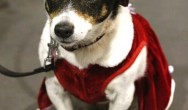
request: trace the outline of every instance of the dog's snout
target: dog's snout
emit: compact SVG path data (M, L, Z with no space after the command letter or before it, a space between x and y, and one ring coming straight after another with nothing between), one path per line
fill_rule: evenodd
M57 36L64 39L67 38L68 38L73 34L74 30L74 26L72 24L68 23L60 23L62 24L57 24L55 27L54 31Z

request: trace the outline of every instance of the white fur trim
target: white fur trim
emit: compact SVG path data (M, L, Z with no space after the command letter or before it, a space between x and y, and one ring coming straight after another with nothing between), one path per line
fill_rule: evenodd
M170 64L168 68L170 73L172 74L174 71L174 67L171 65Z
M175 89L175 83L174 79L172 79L171 86L171 94L169 102L165 110L168 110L170 107L173 101Z

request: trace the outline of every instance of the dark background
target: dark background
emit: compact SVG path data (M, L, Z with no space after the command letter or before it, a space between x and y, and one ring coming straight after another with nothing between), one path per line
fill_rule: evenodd
M187 9L188 1L186 0L132 0L133 5L136 9L136 11L140 13L147 18L150 22L155 31L159 37L162 46L165 52L167 58L170 64L174 65L175 69L173 76L176 82L176 88L174 101L172 106L170 110L188 110L188 69L188 31L188 14ZM39 66L38 53L38 45L40 37L46 18L43 4L43 0L0 0L0 63L9 68L13 70L20 71L27 71ZM44 74L40 74L42 75L38 75L25 78L20 78L16 79L10 78L0 75L0 110L35 110L37 107L37 94Z

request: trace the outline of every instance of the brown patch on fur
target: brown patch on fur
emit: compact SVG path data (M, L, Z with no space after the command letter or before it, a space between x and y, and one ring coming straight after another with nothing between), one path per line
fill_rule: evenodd
M58 10L54 12L49 14L49 15L51 19L58 15L60 11L59 12Z
M98 16L99 19L103 17L107 14L107 10L106 5L103 5L102 10L99 17Z
M79 12L81 11L76 11L77 14L81 17L88 21L92 24L95 24L96 22L96 18L92 17L92 16L89 15L85 13ZM106 5L103 5L100 15L97 17L97 19L99 19L103 17L107 14L107 10Z
M95 24L96 22L93 17L88 15L88 14L80 12L81 11L76 11L77 14L81 17L88 21L92 24Z

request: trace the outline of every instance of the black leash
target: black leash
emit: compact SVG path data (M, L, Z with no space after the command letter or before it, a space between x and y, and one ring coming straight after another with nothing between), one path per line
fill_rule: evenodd
M48 71L54 70L54 65L57 58L58 52L57 47L58 49L58 45L57 42L53 39L51 37L51 40L49 44L48 42L49 51L48 49L48 54L45 60L44 61L44 67L41 67L37 68L30 72L15 72L10 70L6 68L1 65L0 66L0 73L6 76L11 77L24 77L33 75L45 72L50 72Z
M48 64L50 65L46 65L44 69L44 67L41 67L37 68L30 72L14 72L10 70L9 70L1 65L0 66L0 73L6 76L11 77L24 77L33 75L45 72L48 72L54 69L54 64Z

